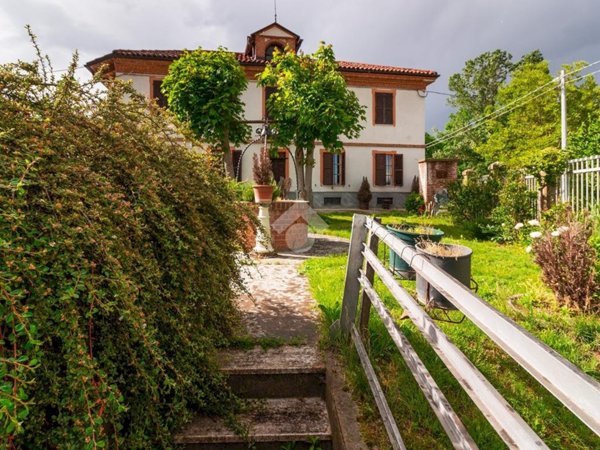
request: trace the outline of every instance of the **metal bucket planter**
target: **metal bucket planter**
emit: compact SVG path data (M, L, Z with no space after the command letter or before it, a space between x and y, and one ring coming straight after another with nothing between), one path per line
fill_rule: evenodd
M440 244L457 256L441 256L433 254L423 249L417 243L416 248L417 253L425 256L429 262L443 270L469 288L471 281L471 263L472 249L461 245L447 244ZM417 273L416 280L417 297L419 301L428 307L444 310L454 310L457 308L434 288L421 276Z
M444 232L438 229L427 227L417 227L420 228L425 228L427 232L415 232L415 227L407 226L403 228L395 228L389 225L388 224L387 230L402 241L413 247L421 240L428 240L434 242L439 242L444 235ZM415 272L399 255L390 250L389 263L392 272L402 277L402 278L411 280L415 278Z

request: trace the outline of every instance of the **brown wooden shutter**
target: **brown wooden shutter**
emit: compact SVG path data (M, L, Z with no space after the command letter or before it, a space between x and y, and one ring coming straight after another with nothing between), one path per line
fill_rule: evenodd
M166 97L161 91L162 80L153 80L153 97L158 105L158 106L166 108L168 105L167 99Z
M322 184L325 185L333 185L333 155L328 152L322 152L322 171L323 175Z
M341 174L341 185L345 185L346 160L345 156L345 152L341 153L341 168L340 166Z
M403 155L401 154L397 154L395 155L394 156L394 185L397 186L403 186Z
M375 107L376 113L375 124L393 124L393 93L375 93Z
M386 176L386 154L375 154L375 185L380 186L385 186Z

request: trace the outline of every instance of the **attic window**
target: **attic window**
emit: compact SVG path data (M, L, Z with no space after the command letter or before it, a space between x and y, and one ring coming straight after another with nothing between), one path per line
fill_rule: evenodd
M282 49L281 45L275 44L273 44L268 46L265 52L265 59L270 61L273 57L275 50L278 50L279 52L283 52L283 47Z

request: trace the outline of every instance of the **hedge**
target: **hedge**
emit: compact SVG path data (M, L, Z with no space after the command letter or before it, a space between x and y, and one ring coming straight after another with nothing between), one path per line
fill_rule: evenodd
M41 61L0 65L0 446L25 449L172 448L172 434L196 412L228 413L235 402L211 363L215 346L226 342L237 320L233 299L240 282L237 253L240 248L238 229L244 226L241 210L210 157L195 153L174 139L173 119L139 95L126 83L104 80L109 89L98 89L97 79L83 84L73 77L77 60L63 77L55 80Z

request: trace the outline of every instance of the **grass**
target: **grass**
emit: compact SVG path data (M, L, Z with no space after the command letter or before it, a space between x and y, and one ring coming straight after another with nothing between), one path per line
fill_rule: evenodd
M473 249L473 277L479 284L478 294L498 310L510 317L590 375L600 380L600 317L576 315L557 307L551 293L540 280L538 268L521 246L499 244L474 240L465 229L452 223L448 217L435 217L424 222L418 217L391 212L380 215L384 224L393 223L434 226L445 232L444 242L463 244ZM469 321L465 320L462 324L438 323L442 329L551 448L600 449L600 439ZM452 448L449 441L376 314L372 312L369 330L370 355L408 449ZM398 321L400 328L410 341L479 446L486 449L507 448L502 441L410 321ZM302 267L308 277L313 295L323 311L324 338L329 325L339 316L346 261L346 256L334 256L308 260ZM369 445L387 449L389 445L357 356L349 347L339 346L347 367L347 374L360 407L362 428ZM321 216L330 228L318 232L349 238L352 213L328 213ZM402 310L385 290L380 282L376 282L376 288L396 318L400 318ZM414 291L414 282L402 281L408 290ZM380 256L386 260L388 254L380 247ZM327 341L325 345L338 345Z

